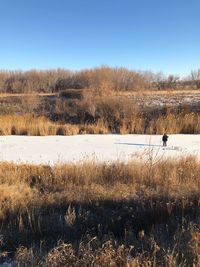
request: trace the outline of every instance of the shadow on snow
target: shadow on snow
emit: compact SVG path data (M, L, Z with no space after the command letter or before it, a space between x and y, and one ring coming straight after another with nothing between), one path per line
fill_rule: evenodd
M165 147L161 145L152 144L148 144L132 143L127 143L123 142L121 143L119 142L114 144L125 145L135 146L142 147L157 147L161 148L165 150L180 150L180 148L178 147L172 147L174 146L170 147Z
M124 143L119 142L121 143L116 143L114 144L127 145L137 146L150 147L159 147L163 148L163 146L162 145L148 144L133 143L128 143L122 142Z

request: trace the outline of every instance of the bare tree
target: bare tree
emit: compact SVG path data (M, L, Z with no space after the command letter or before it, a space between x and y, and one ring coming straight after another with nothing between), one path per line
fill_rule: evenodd
M179 80L179 77L175 75L169 75L166 81L166 86L171 89L176 87L177 84Z
M191 71L191 78L194 83L195 84L197 89L200 89L200 69L196 70Z

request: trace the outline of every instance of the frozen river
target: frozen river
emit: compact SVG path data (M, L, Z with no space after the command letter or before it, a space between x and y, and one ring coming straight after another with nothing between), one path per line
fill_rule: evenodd
M8 161L39 164L52 164L64 162L81 162L89 160L112 162L110 161L126 161L130 159L145 159L150 157L153 159L160 159L166 157L176 157L190 155L197 155L200 159L200 135L170 135L167 148L162 147L161 135L77 135L73 136L48 136L42 137L34 136L0 136L0 161Z

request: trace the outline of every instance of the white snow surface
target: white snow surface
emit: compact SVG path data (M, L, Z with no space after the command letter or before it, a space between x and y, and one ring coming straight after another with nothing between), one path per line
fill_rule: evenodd
M162 135L119 135L111 134L109 135L86 135L64 136L47 136L43 137L39 136L0 136L0 161L6 161L18 163L46 164L51 165L59 163L92 161L101 162L126 161L133 159L141 160L152 159L156 161L168 157L176 158L180 156L195 155L200 159L200 135L169 135L169 140L166 148L162 147Z

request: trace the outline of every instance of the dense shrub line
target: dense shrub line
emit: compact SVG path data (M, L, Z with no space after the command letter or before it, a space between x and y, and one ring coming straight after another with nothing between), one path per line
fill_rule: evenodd
M125 68L113 68L106 66L102 66L102 67L78 71L77 72L63 69L39 71L40 70L33 70L24 72L22 71L0 71L0 92L9 93L31 93L35 92L40 93L48 93L57 92L61 90L72 88L74 89L89 88L93 88L97 92L113 90L116 91L140 91L144 89L154 89L158 90L163 89L177 89L200 88L200 70L193 71L188 79L184 80L180 80L178 76L172 75L166 76L161 73L157 73L136 71L129 70Z

